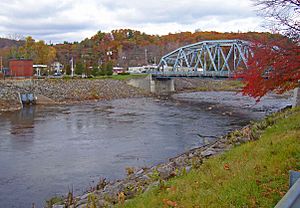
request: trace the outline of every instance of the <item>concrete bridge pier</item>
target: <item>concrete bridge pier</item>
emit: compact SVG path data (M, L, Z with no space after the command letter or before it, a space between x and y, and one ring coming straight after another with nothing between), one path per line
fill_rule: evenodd
M164 94L176 91L175 90L174 79L170 78L153 77L153 75L150 82L150 90L152 93L163 94Z
M300 80L298 83L298 87L294 89L294 96L293 107L295 107L300 106Z
M127 82L129 85L140 88L153 93L160 94L165 94L176 91L175 90L174 79L170 78L158 77L152 76L151 74L145 78L141 79L132 79Z

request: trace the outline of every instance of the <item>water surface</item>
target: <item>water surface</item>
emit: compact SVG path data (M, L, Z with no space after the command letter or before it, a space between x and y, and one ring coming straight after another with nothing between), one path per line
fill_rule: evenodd
M125 177L125 167L139 167L155 165L192 148L203 145L204 141L198 134L209 136L205 139L212 140L214 136L220 136L233 129L239 127L252 120L262 117L265 112L239 109L234 110L220 107L212 109L194 94L182 94L180 99L163 101L150 98L123 99L82 105L68 106L29 107L15 113L2 113L0 123L0 207L31 207L32 202L36 203L37 207L41 207L46 199L54 195L60 195L64 194L73 187L76 194L81 193L101 177L115 179ZM274 98L272 103L283 102Z

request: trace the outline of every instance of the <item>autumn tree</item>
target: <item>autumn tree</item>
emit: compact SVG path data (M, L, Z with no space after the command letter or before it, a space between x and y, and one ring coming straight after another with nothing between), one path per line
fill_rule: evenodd
M260 8L267 20L273 22L272 29L276 28L276 31L281 32L282 36L279 38L271 38L252 41L251 49L252 47L253 56L248 59L248 69L237 76L243 78L246 84L243 90L244 94L254 97L258 100L268 92L273 91L281 93L294 88L298 85L298 80L300 80L300 47L299 42L300 36L300 24L299 19L300 5L299 0L256 0L256 5Z
M299 42L300 34L300 24L299 20L300 16L300 0L254 0L255 4L259 9L259 13L266 19L268 24L267 26L275 32L280 32L289 37L293 39L298 39Z
M54 61L54 60L56 57L56 50L53 46L49 46L43 41L42 40L37 42L30 36L25 38L25 44L18 49L18 57L28 59L33 59L34 63L37 64L49 64Z

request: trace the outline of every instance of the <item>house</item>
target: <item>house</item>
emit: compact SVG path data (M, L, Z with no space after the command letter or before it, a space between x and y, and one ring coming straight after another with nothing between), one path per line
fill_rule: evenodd
M55 62L51 64L51 71L54 71L52 72L62 74L62 71L64 67L63 64L62 64L59 62Z
M11 77L18 77L22 78L31 77L33 76L33 60L29 59L13 59L9 60L9 73Z

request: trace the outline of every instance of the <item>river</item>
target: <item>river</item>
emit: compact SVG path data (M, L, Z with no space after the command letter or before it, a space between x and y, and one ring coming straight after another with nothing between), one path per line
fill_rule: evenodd
M291 103L287 98L269 97L256 106L253 100L245 99L233 93L186 93L175 95L173 99L161 100L150 98L144 98L122 99L89 104L48 106L31 106L17 112L0 114L0 207L30 208L35 201L36 207L42 207L46 199L53 196L66 194L72 188L77 195L83 192L102 177L112 180L125 177L125 167L141 167L155 165L192 148L201 146L208 141L213 141L215 136L220 136L249 122L263 117L267 111L275 111ZM199 136L207 135L206 140Z

